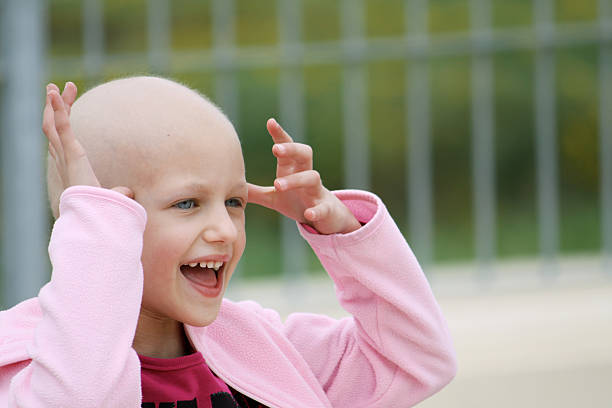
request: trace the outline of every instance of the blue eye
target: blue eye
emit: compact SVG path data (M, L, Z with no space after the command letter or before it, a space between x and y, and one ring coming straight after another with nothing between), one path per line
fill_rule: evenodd
M190 199L186 200L184 200L175 204L174 206L180 209L181 209L185 210L194 208L195 206L196 205L194 200Z
M242 200L241 200L237 198L232 198L225 201L226 206L231 207L243 207Z

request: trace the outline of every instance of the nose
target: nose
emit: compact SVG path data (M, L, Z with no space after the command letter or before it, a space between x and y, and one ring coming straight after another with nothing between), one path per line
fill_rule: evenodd
M236 225L224 205L218 205L214 210L207 214L208 219L204 230L202 236L203 239L208 242L222 242L229 243L234 241L237 239L238 233Z

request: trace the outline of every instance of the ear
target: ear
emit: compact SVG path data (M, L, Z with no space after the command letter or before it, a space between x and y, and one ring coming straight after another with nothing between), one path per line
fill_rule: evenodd
M128 197L129 198L134 199L135 196L133 191L128 187L122 186L118 186L113 188L112 189L112 190L124 195Z

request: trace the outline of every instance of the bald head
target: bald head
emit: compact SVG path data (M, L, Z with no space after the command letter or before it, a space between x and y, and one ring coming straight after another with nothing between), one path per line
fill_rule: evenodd
M159 160L168 150L189 149L189 144L198 143L202 136L211 134L230 135L239 143L231 124L218 107L197 92L171 80L155 77L131 77L112 81L93 88L81 96L72 107L70 121L74 133L83 146L102 187L126 186L132 188L145 185L161 171L160 164L164 160ZM63 189L53 161L49 158L47 173L49 199L54 216L58 217L59 197Z

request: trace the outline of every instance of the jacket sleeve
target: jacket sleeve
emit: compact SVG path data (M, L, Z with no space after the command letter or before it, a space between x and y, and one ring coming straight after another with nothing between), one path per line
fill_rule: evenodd
M340 320L309 314L293 314L288 317L285 326L286 334L304 357L323 386L332 406L371 407L410 407L439 390L455 376L456 360L448 328L423 272L408 245L379 198L370 193L346 190L336 193L363 225L360 229L348 234L320 235L310 232L300 225L300 232L310 244L334 282L339 303L353 316Z
M53 268L51 280L41 290L38 297L43 316L35 329L33 341L27 351L32 361L13 377L9 389L8 408L141 407L140 373L138 356L131 347L139 314L143 283L142 267L140 261L143 234L146 222L146 211L133 200L111 190L77 185L64 191L60 201L60 216L54 225L49 246L49 252Z

